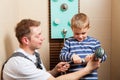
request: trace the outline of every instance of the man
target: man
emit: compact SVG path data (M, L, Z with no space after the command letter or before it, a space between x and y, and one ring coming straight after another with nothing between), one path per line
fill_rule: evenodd
M76 72L64 75L58 76L60 77L55 77L58 73L63 72L67 70L68 70L69 66L70 65L66 62L61 62L56 65L55 68L48 72L45 69L44 65L43 65L41 60L39 59L39 55L37 55L38 51L36 50L40 48L42 43L44 39L42 36L41 29L39 26L41 22L29 19L22 19L17 25L15 29L16 35L17 38L20 44L19 46L20 48L16 50L12 56L7 60L3 67L2 75L3 79L4 80L76 80L89 73L95 69L97 69L100 65L99 61L95 61L93 60L94 56L92 56L90 61L88 63L86 67Z

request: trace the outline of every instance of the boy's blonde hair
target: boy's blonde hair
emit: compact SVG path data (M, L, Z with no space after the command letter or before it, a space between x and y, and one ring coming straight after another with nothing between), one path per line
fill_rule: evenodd
M85 28L89 28L90 27L89 24L89 20L86 14L82 13L77 13L79 14L75 14L72 18L71 22L71 26L72 30L74 28L81 28L79 29Z

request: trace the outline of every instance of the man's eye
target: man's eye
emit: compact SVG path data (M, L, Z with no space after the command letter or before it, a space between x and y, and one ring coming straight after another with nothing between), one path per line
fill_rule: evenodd
M34 36L37 38L39 38L39 36Z

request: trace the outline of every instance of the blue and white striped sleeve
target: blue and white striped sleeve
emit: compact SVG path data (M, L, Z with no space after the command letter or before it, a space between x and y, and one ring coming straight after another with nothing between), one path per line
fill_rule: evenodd
M107 56L106 52L105 54L101 59L101 63L105 61L106 61L107 57ZM97 39L96 44L96 49L102 46L101 45L101 44Z
M61 49L60 56L59 56L61 61L71 61L72 52L71 54L70 51L69 40L66 40L65 44L64 42L64 47Z

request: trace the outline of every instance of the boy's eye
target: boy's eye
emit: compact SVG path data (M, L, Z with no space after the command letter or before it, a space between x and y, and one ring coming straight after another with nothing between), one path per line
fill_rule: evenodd
M85 33L80 33L83 35L86 33L84 32Z
M85 32L81 33L75 33L75 35L85 35L87 33Z
M79 35L79 33L75 33L75 35Z

